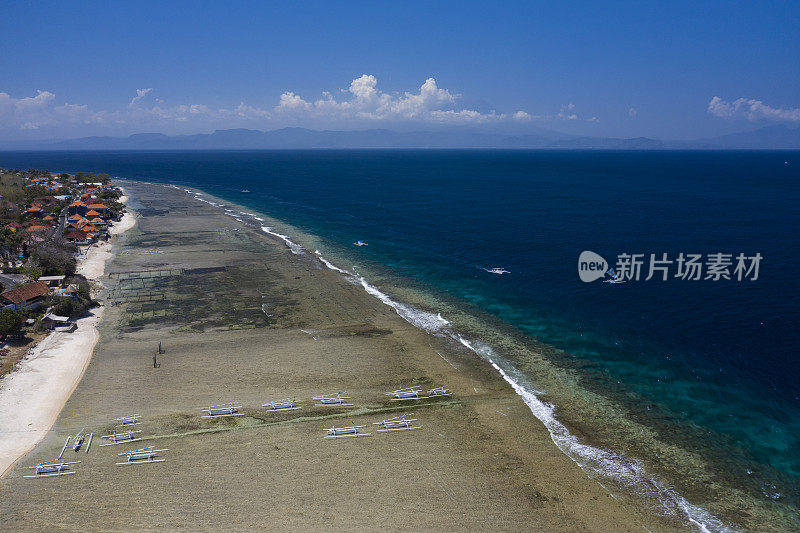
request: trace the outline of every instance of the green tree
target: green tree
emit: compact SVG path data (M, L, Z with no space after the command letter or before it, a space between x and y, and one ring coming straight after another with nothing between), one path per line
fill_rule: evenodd
M115 200L121 197L121 193L114 189L105 189L100 192L98 196L102 199Z
M21 330L23 322L21 314L15 311L4 309L6 310L0 310L0 335L12 335L17 333Z
M20 273L24 274L27 277L31 279L36 280L43 275L42 269L37 265L33 264L33 265L30 264L25 266L20 269Z
M35 246L31 251L31 259L38 265L45 275L65 275L69 276L74 275L76 268L76 260L73 254L73 250L72 246L62 242L54 241L45 241Z

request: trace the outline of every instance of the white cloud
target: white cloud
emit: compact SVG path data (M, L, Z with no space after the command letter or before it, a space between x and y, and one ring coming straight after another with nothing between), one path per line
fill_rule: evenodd
M569 103L561 106L560 111L556 114L554 118L561 120L574 121L583 121L593 123L601 122L595 115L587 119L584 119L575 112L576 107L574 103ZM552 116L548 116L545 118L553 118Z
M455 104L456 96L445 89L439 89L434 78L428 78L421 87L418 94L406 92L403 97L392 100L388 100L388 111L405 118L415 118L427 112L434 111L448 111L440 108L444 107L448 107ZM465 110L461 111L470 111L470 116L477 118L483 115L477 111Z
M144 89L136 89L137 95L130 101L129 105L132 106L134 105L142 99L150 92L154 89L151 88L148 88Z
M768 105L759 100L752 99L740 98L732 102L725 101L715 95L708 104L708 112L716 116L723 118L734 118L743 117L749 120L753 121L761 119L768 120L777 121L800 122L800 108L787 109L781 108L775 108Z
M457 103L459 95L439 87L434 78L428 78L419 88L418 92L405 92L401 95L386 93L378 88L378 79L372 75L364 74L351 82L348 89L339 92L349 96L338 101L331 92L324 92L321 98L315 101L308 101L293 92L287 91L281 95L279 104L274 108L277 114L286 117L344 120L349 119L379 121L402 120L411 120L444 123L482 123L507 120L526 120L532 117L525 112L519 111L513 115L499 114L495 112L485 113L468 109L459 109Z
M234 111L237 116L244 118L271 118L271 113L267 110L254 107L244 104L244 102L240 102L239 106L236 107Z
M349 90L357 99L364 100L370 100L378 94L377 88L377 80L375 76L365 74L360 77L352 81Z
M294 94L293 92L287 91L280 95L280 102L276 109L283 109L296 110L298 109L307 110L311 109L311 104L302 99L301 97Z
M0 91L0 130L8 129L27 130L37 130L49 126L64 124L95 123L102 121L102 113L93 113L86 105L65 104L58 106L54 106L55 94L48 91L37 90L35 96L16 98L12 97L6 93Z
M170 121L185 122L196 119L219 118L231 115L231 111L222 109L216 110L202 104L184 104L171 107L163 107L155 106L151 108L138 110L128 115L120 115L120 119L127 122L138 122L131 119L158 119L164 121Z
M134 97L125 105L108 109L98 109L82 104L58 103L54 92L39 90L32 96L17 98L0 91L0 131L9 137L23 130L36 130L39 136L122 134L135 131L192 132L209 128L255 127L266 129L290 125L345 128L358 127L365 122L410 122L461 125L512 122L523 123L535 120L580 120L573 103L563 105L559 114L535 115L521 109L507 113L475 110L461 104L461 95L439 86L434 77L428 77L416 90L385 93L374 75L364 74L350 81L346 89L324 91L318 99L306 99L289 89L280 94L275 107L261 107L243 102L231 107L215 108L199 102L168 105L161 99L153 96L153 87L136 89Z
M557 118L567 120L579 120L578 114L571 112L575 109L575 105L572 103L568 103L570 104L562 105L560 110L556 117Z
M33 97L28 97L17 100L16 99L15 106L18 110L23 112L28 110L39 109L45 107L54 100L55 96L53 93L47 91L37 90L37 95Z

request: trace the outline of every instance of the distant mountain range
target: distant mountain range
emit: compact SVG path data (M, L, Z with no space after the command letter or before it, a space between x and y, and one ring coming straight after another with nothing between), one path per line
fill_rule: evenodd
M800 128L776 124L751 131L692 141L664 141L645 137L623 138L582 137L544 131L540 133L515 135L469 131L430 131L400 132L383 129L348 131L313 130L301 128L286 128L269 131L241 129L217 130L210 134L181 135L169 136L158 133L133 134L127 137L91 137L54 141L0 142L0 150L199 150L222 149L409 149L588 149L629 150L687 149L800 149Z

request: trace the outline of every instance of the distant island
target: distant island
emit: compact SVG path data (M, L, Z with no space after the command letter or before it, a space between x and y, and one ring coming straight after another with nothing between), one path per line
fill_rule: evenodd
M659 150L778 149L800 149L800 128L783 125L772 125L755 130L706 139L679 141L660 140L646 137L620 138L577 136L544 130L529 134L512 134L467 130L420 131L402 132L384 129L355 130L351 131L315 130L294 127L267 131L244 129L217 130L209 134L178 135L170 136L159 133L143 133L122 137L95 136L64 140L14 141L0 141L0 150L215 150L282 149L534 149Z

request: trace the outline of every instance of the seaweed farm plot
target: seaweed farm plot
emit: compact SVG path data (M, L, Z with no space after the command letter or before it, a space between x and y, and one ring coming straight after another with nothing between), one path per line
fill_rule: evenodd
M268 316L263 309L266 301L271 309L279 310L286 302L282 298L270 296L272 284L268 279L269 271L262 265L255 264L233 267L216 267L189 269L160 269L113 273L108 277L116 283L109 289L108 300L112 306L123 305L122 319L124 332L135 332L150 324L190 331L203 331L207 329L249 329L266 327L275 322L274 315Z
M171 247L185 247L198 246L207 247L210 242L220 246L226 242L218 237L223 234L216 231L182 231L180 232L144 233L136 236L129 237L128 244L129 247L148 249L162 249L167 250Z

